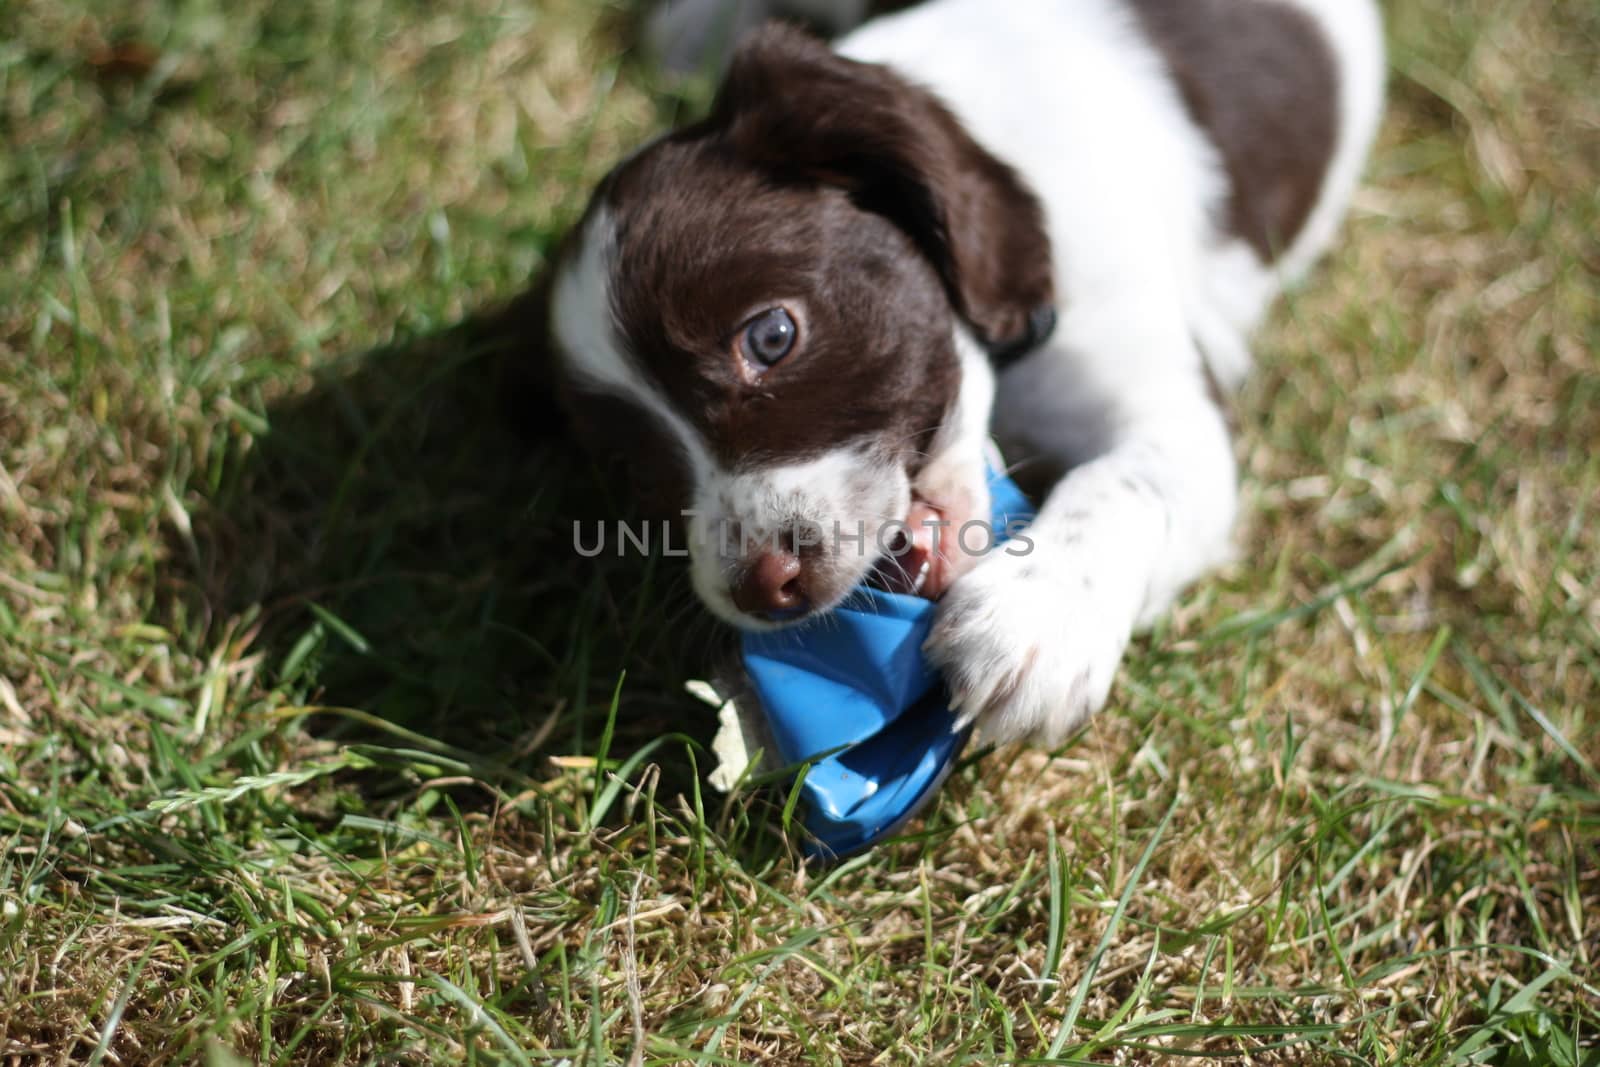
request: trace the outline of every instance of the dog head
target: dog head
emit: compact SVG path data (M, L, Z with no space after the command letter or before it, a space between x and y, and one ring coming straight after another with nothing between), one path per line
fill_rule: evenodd
M877 566L892 586L936 597L963 566L954 533L966 520L988 514L982 454L993 387L991 361L1035 346L1053 325L1051 255L1039 203L1009 168L984 151L934 97L883 67L849 61L799 31L772 25L740 45L708 119L649 144L605 178L553 269L548 314L564 401L590 447L621 452L640 486L669 512L687 515L693 586L714 613L747 629L768 627L830 609Z

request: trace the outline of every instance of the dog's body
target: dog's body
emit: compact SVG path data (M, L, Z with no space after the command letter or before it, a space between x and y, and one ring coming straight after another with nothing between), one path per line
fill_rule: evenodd
M1237 385L1249 367L1248 337L1283 281L1301 275L1333 238L1381 112L1382 48L1377 10L1366 0L934 0L862 25L831 52L793 31L763 29L738 50L711 118L646 147L607 178L554 274L551 327L568 405L598 445L631 451L650 482L692 513L694 587L714 612L740 626L770 626L831 607L875 567L880 532L901 521L920 528L895 546L917 571L907 584L943 599L930 648L964 711L991 736L1061 738L1104 702L1130 634L1165 610L1183 587L1227 555L1236 505L1235 462L1216 391ZM922 523L984 515L983 448L992 432L1023 481L1043 497L1028 554L994 553L976 560L921 533Z

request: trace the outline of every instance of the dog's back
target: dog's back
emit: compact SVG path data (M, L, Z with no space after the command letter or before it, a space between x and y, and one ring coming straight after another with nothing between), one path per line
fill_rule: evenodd
M1235 384L1248 367L1247 339L1281 282L1299 277L1330 244L1373 138L1382 106L1383 46L1377 9L1367 0L1069 0L933 0L867 23L838 43L842 54L888 64L934 90L989 149L1020 170L1047 205L1063 295L1121 285L1136 274L1144 288L1171 283L1217 379Z

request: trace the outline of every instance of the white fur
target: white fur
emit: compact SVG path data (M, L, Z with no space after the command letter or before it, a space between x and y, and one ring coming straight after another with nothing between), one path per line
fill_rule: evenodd
M1229 189L1216 150L1188 115L1156 49L1118 0L936 0L870 24L839 44L851 58L888 64L939 94L982 144L1022 173L1046 206L1062 313L1050 344L1000 375L993 424L1012 460L1037 455L1069 471L1046 499L1030 535L1037 547L1029 557L994 555L958 581L944 601L928 653L943 667L961 711L999 739L1033 735L1058 742L1103 704L1131 632L1163 613L1183 587L1228 555L1236 505L1235 464L1224 420L1208 394L1207 371L1226 384L1239 382L1248 366L1248 338L1281 280L1304 271L1331 239L1371 141L1381 97L1382 45L1370 0L1294 0L1322 24L1341 66L1341 130L1332 165L1308 225L1276 268L1213 226Z
M812 607L826 611L861 582L877 561L894 527L908 515L913 487L922 497L943 503L962 502L962 516L988 517L985 458L995 379L987 356L963 326L954 333L961 374L956 404L934 441L914 486L908 482L900 463L877 447L843 447L804 462L749 467L728 471L712 467L695 486L691 564L692 585L717 615L745 629L765 629L775 625L741 612L734 606L730 590L743 565L743 557L719 547L724 527L736 526L768 536L806 526L820 527L823 541L807 564L814 588L831 587L834 595ZM958 570L967 560L945 542Z
M960 381L955 407L930 447L926 463L917 475L916 490L924 498L955 510L949 520L958 525L971 517L987 521L989 512L986 452L989 446L991 413L994 407L995 377L988 357L967 328L958 325L954 341L960 368ZM958 570L967 561L955 559Z
M695 481L704 481L715 466L703 439L621 346L612 308L610 286L615 256L615 224L608 211L601 208L593 213L580 237L578 254L563 265L554 283L552 317L557 350L579 387L624 398L655 418L675 442Z
M692 585L705 603L720 617L746 629L769 629L777 626L739 611L730 591L750 555L776 538L799 533L817 554L806 563L811 592L829 592L811 606L821 611L833 606L866 576L882 550L878 547L883 527L903 519L911 504L911 489L903 472L875 449L839 448L807 461L734 470L713 469L695 485L690 547Z

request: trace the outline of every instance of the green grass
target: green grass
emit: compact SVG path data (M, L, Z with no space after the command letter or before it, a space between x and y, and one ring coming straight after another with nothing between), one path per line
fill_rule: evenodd
M480 315L523 289L608 163L684 107L624 58L625 12L572 1L277 3L18 1L0 14L0 1063L1149 1063L1236 1057L1262 1063L1600 1064L1600 222L1600 10L1584 1L1396 0L1392 116L1340 253L1276 317L1239 413L1250 510L1238 563L1196 590L1128 659L1108 710L1063 751L1001 750L964 763L931 812L900 840L830 870L802 865L776 790L723 798L701 787L711 717L681 692L721 645L715 628L680 607L683 577L664 565L573 564L565 522L614 508L584 462L541 440L538 401L510 391Z

